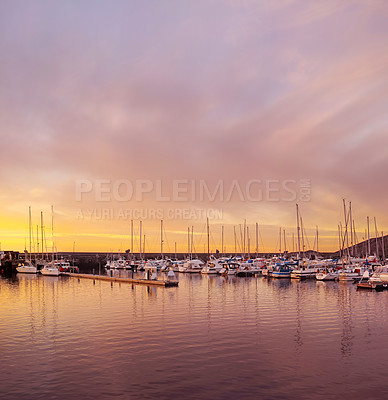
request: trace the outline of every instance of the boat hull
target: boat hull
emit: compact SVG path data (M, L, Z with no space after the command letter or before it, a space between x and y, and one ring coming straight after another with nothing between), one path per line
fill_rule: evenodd
M289 272L279 272L275 271L273 272L272 273L272 277L275 278L289 278L291 277L291 273Z
M53 269L43 269L40 271L42 275L47 276L59 276L60 272L59 270Z
M37 268L32 266L20 266L16 268L17 272L19 273L32 274L36 274L37 272Z
M339 278L337 274L327 273L317 273L316 276L316 280L325 281L333 281Z

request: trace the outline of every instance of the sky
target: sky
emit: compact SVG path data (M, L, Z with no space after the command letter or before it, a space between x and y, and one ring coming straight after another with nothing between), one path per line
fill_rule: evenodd
M316 225L319 230L319 249L335 251L338 247L337 228L340 220L344 224L342 200L351 201L358 239L365 237L366 217L371 217L371 235L375 234L374 216L378 232L388 231L386 174L388 170L388 24L388 4L384 1L260 1L256 0L156 1L36 1L20 2L0 0L0 164L0 238L2 249L23 250L28 244L28 209L31 205L33 233L43 211L46 241L54 240L57 251L116 251L131 248L131 223L134 219L135 252L140 244L139 219L143 220L146 251L160 251L160 219L164 224L164 250L187 251L187 229L193 227L195 251L203 251L206 246L206 216L210 217L211 251L221 248L223 225L225 251L233 252L235 228L237 246L241 246L240 225L249 225L250 249L256 249L255 224L259 224L259 250L272 251L279 249L279 228L286 231L286 246L291 250L296 229L296 202L300 208L309 248L314 247ZM218 187L220 191L216 197L198 195L204 184L211 193ZM188 196L177 197L177 187L188 191ZM51 205L54 209L52 227Z

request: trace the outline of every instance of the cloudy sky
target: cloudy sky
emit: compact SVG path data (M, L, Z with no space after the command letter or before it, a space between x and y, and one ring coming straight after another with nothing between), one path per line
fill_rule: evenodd
M47 235L51 235L50 206L55 206L54 229L58 250L86 250L115 251L129 247L130 218L118 218L123 210L206 210L219 211L218 217L211 220L211 249L220 248L221 225L225 225L225 245L234 248L233 226L238 227L246 219L252 233L251 248L255 248L254 223L260 223L260 246L268 252L277 249L279 227L285 228L289 249L296 223L295 202L300 203L303 220L312 247L315 227L319 225L321 249L336 249L337 243L336 230L343 213L342 198L352 201L354 219L360 240L365 234L366 216L376 217L379 231L388 230L386 175L388 171L388 4L384 1L261 1L257 0L137 1L0 1L0 92L1 178L0 233L2 248L23 250L28 232L28 206L32 206L34 227L43 209ZM112 182L104 186L111 190L118 180L163 182L165 194L171 194L174 180L203 181L211 188L221 181L227 189L236 181L243 189L250 180L261 181L255 188L264 192L262 201L242 200L236 191L228 202L219 198L178 202L160 202L155 191L141 201L116 199L102 202L96 198L96 183L99 179ZM185 251L187 226L194 226L197 251L203 251L205 218L188 219L164 214L166 235L165 250L172 250L176 240L179 250ZM143 214L147 250L158 250L160 218ZM264 186L270 180L281 187L286 180L295 182L296 200L278 192L279 201L269 201ZM79 180L90 182L93 188L80 199L75 198ZM300 182L310 181L310 199L301 199ZM99 215L103 209L114 210L105 219ZM136 236L139 229L138 218L134 218Z

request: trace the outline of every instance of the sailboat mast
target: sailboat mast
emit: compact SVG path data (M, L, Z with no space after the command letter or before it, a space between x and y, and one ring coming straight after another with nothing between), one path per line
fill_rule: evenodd
M243 252L242 248L243 244L243 239L242 228L241 224L239 224L240 234L240 244L239 249L242 257Z
M343 199L344 212L345 224L345 233L344 233L346 240L347 251L348 259L350 259L349 246L348 228L348 224L349 214L347 213L345 199Z
M349 217L350 227L351 245L351 255L354 256L354 250L353 246L354 242L353 227L353 225L352 220L353 222L352 215L352 211L351 200L349 203Z
M302 217L300 217L300 227L301 231L302 247L302 258L304 258L305 243L304 242L304 230Z
M209 262L210 252L210 242L209 225L209 218L207 218L207 258Z
M385 250L384 241L384 237L383 230L381 234L382 236L381 235L382 243L382 256L383 266L385 263Z
M37 224L36 229L36 236L37 246L36 250L37 256L39 256L40 250L39 235L39 227ZM42 257L43 259L43 254Z
M190 227L188 227L188 258L190 258Z
M235 252L235 257L237 254L237 245L236 232L236 228L234 225L234 236Z
M54 213L53 204L51 207L51 222L52 246L52 261L54 261L55 255L54 257L55 251L54 234Z
M145 259L145 244L146 236L144 233L143 246L143 253Z
M42 248L42 259L44 259L44 242L43 225L43 213L41 210L41 232Z
M250 241L249 228L248 226L246 227L247 233L247 244L248 258L250 258Z
M259 242L258 235L258 224L256 221L256 258L258 258L258 246L259 248L258 243Z
M161 220L161 257L163 260L163 220Z
M193 234L194 230L193 225L191 228L191 246L190 259L193 259L193 255L194 239L193 241L194 233Z
M246 253L246 219L244 219L244 224L243 241L243 255L245 259Z
M279 231L279 254L281 254L282 244L282 229L280 226Z
M370 244L370 238L369 221L369 216L367 216L367 238L368 252L367 256L369 256L371 251Z
M338 231L339 247L339 255L341 259L342 257L342 247L341 240L342 242L341 238L342 234L341 236L341 228L339 223L338 227Z
M379 258L378 241L378 233L377 228L376 217L374 217L375 231L375 236L376 240L375 238L376 246L376 257Z
M31 251L32 241L32 237L31 239L32 234L31 229L31 206L29 206L29 260L32 261Z
M355 250L354 255L359 257L359 252L360 254L359 247L358 238L356 232L355 226L355 222L353 218L352 224L353 226L353 230L354 244Z
M139 228L140 232L139 237L140 240L139 245L139 256L141 261L143 259L142 254L142 221L140 221L139 224Z
M318 234L318 226L316 226L316 235L317 249L317 254L319 251L319 243L318 239L319 241Z
M296 205L297 221L297 232L298 248L298 259L300 259L300 233L299 216L299 207L297 203Z
M286 247L286 231L284 228L283 232L284 244L284 253L285 253L287 252Z
M222 226L222 230L221 234L222 232L221 245L221 253L223 257L224 255L224 226Z
M133 235L133 218L131 221L131 247L132 261L134 257L134 253L133 242L134 240Z

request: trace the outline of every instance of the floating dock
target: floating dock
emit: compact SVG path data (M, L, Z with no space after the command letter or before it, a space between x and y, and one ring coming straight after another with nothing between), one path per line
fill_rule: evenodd
M113 277L102 275L85 274L73 273L63 273L64 276L69 276L81 279L81 278L86 279L99 280L113 282L126 283L146 285L152 286L171 287L178 287L178 281L172 280L159 280L143 279L123 278Z

